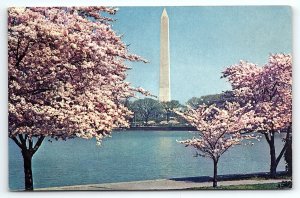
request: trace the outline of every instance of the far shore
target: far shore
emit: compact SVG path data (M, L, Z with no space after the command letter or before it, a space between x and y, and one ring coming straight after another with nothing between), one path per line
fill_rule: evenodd
M194 127L188 126L138 126L136 127L132 127L121 129L117 129L120 130L137 130L154 131L196 131L198 130Z
M134 127L125 128L113 129L116 131L127 130L136 131L140 130L145 131L198 131L195 127L189 126L138 126ZM286 131L283 131L279 133L286 133ZM247 133L249 133L248 131Z

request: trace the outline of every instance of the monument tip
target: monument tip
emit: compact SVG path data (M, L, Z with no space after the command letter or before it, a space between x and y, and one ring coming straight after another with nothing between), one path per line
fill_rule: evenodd
M164 16L168 17L168 15L166 9L167 8L164 8L162 13L162 17L164 17Z

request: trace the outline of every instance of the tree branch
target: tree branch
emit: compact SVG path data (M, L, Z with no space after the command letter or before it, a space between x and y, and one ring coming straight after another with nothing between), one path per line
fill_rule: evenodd
M55 89L47 88L39 88L41 89L36 89L28 91L23 91L19 92L20 95L24 95L29 94L35 95L41 93L53 90Z
M269 145L271 144L271 141L267 133L263 133Z
M22 146L23 144L26 149L26 141L23 136L22 134L18 134L18 136L22 144Z
M42 143L45 137L46 136L40 136L38 139L38 140L33 149L33 154L36 152Z
M216 145L218 141L226 132L226 130L223 130L225 131L221 133L215 142L214 146L215 145Z
M29 150L32 150L33 148L33 140L32 139L28 139L29 143Z
M19 53L20 41L21 43L20 37L18 37L17 45L16 49L16 53L14 50L13 52L16 58L17 59L18 59Z
M276 159L276 166L277 166L280 160L287 148L287 144L288 146L287 142L286 142L280 153Z
M276 164L277 166L279 162L283 155L286 150L290 140L290 131L288 128L287 132L285 144L280 153L276 159Z
M19 148L24 149L24 148L21 142L19 142L17 138L14 136L9 137L17 144Z
M270 100L272 100L276 93L277 89L276 87L278 83L278 81L276 81L273 86L272 89L273 92L270 96Z
M229 146L222 151L220 155L222 155L231 147L233 146L231 145Z
M29 41L22 54L21 53L19 57L17 57L16 67L19 67L20 63L24 57L25 57L27 52L30 46L31 47L35 44L35 42ZM30 45L32 42L33 44L31 46Z

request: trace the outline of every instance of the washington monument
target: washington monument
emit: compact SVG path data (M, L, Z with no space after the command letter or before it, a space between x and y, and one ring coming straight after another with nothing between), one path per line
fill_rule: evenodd
M159 96L159 101L162 102L170 101L171 100L170 91L170 63L169 42L169 19L167 14L166 9L164 9L161 16L161 22L160 43L160 75Z

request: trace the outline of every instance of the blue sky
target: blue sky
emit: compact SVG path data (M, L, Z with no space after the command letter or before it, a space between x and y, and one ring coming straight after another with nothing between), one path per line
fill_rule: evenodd
M291 12L290 7L275 6L251 7L247 6L231 7L166 7L169 16L170 26L170 51L171 73L171 98L184 104L190 97L219 93L230 89L230 85L224 79L220 79L221 73L225 67L239 62L239 60L245 60L262 65L267 62L267 59L270 53L292 53L292 35ZM119 11L115 17L117 21L113 23L113 29L120 34L124 34L123 40L126 44L130 44L129 48L130 52L138 54L151 62L147 64L139 63L128 63L133 69L129 71L127 80L135 86L140 86L148 90L155 95L158 95L159 79L160 37L160 19L162 11L164 7L119 7Z

